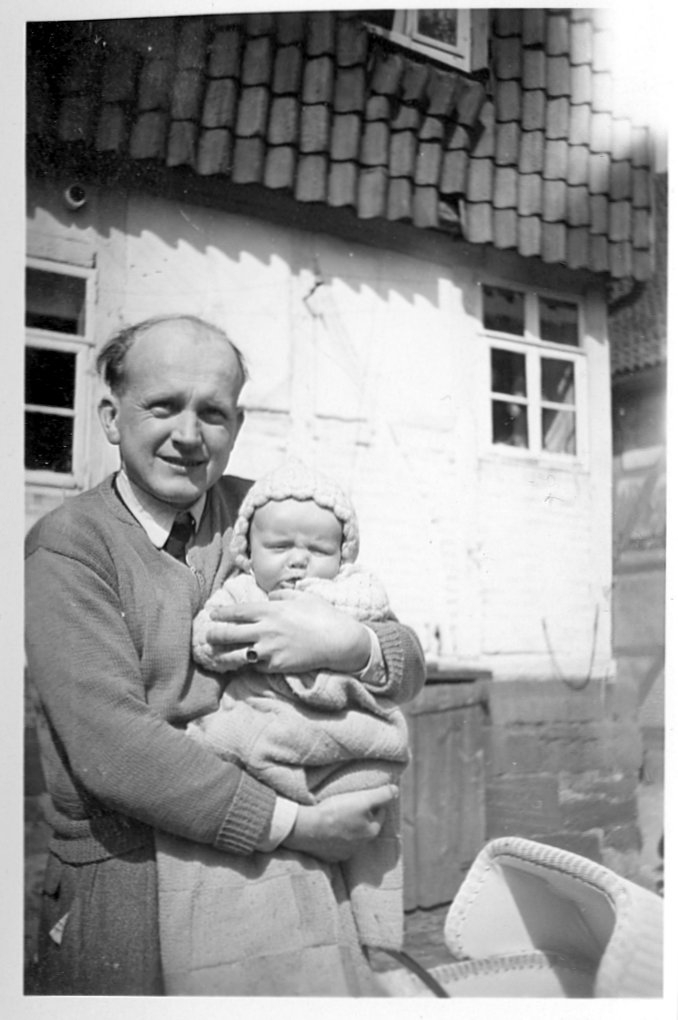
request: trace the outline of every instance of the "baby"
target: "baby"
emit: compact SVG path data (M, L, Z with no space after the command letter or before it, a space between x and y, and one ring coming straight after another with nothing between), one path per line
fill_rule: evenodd
M236 760L250 773L275 787L278 792L300 803L311 803L331 792L373 786L396 780L407 761L407 730L401 713L390 700L379 697L379 672L368 686L358 677L322 671L296 676L258 673L253 669L239 671L227 684L219 711L190 725L190 734L210 744L220 754ZM193 649L195 659L210 670L225 671L218 652L206 639L213 607L240 601L259 601L276 589L293 588L314 593L362 621L384 619L392 614L384 588L374 575L355 566L359 548L358 524L353 506L341 489L332 481L297 461L289 461L254 484L243 501L234 529L231 550L241 573L229 579L209 600L194 622Z
M370 671L369 678L323 671L294 675L270 674L255 671L256 656L251 667L230 673L218 710L189 724L187 732L297 804L313 803L331 795L397 782L408 760L407 728L403 713L390 699L379 695L380 669ZM291 588L316 594L363 622L392 617L386 593L376 577L355 565L359 547L358 523L352 503L334 482L296 461L289 461L254 484L243 501L234 528L231 550L241 573L233 576L212 596L194 621L193 648L195 660L212 671L228 672L230 668L207 639L213 607L261 600L277 589ZM360 945L400 949L403 923L401 851L397 805L390 807L379 837L343 864L333 866L332 896L349 907ZM237 890L239 904L256 901L256 884L278 882L285 867L297 890L300 879L290 854L282 850L258 856L257 869ZM167 862L159 855L161 919ZM287 889L276 909L289 898ZM313 899L304 896L305 910ZM170 888L178 888L175 875Z

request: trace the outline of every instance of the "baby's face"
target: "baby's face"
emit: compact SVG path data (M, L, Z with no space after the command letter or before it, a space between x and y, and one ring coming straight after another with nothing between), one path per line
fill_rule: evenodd
M251 523L249 535L251 568L258 585L267 593L277 588L293 588L301 578L334 578L339 571L343 533L342 525L331 510L319 507L313 500L289 500L271 501L255 511Z

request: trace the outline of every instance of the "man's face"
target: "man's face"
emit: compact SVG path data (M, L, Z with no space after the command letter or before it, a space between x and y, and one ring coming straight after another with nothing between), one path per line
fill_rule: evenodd
M122 392L103 401L100 407L101 419L109 441L119 446L122 464L133 487L163 504L178 509L189 507L220 478L225 469L242 421L242 415L237 405L242 379L236 355L225 340L190 323L180 320L154 326L134 343L125 358L125 386Z
M340 569L343 532L341 523L331 511L320 507L312 500L287 499L281 501L273 500L256 510L251 521L249 536L251 568L259 587L267 593L275 589L292 588L303 578L334 578Z

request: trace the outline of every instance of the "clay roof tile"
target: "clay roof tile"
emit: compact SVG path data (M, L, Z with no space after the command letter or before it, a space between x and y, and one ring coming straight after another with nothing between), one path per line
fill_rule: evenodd
M209 53L207 65L208 76L217 78L230 76L234 77L239 74L242 46L242 33L236 30L223 30L215 33L209 45Z
M278 47L275 57L272 90L277 94L297 94L300 85L302 74L302 53L299 47L295 45L287 45Z
M491 242L493 237L493 210L490 202L465 202L462 208L462 221L464 225L464 234L471 243L483 244Z
M305 66L303 75L302 98L303 102L311 104L321 102L331 103L334 90L334 66L332 58L325 56L309 59Z
M588 189L584 184L577 186L568 186L567 191L567 208L566 215L568 224L575 227L587 226L590 222L590 207Z
M420 143L417 153L414 181L416 185L427 186L433 186L437 185L440 175L442 160L442 150L440 144L436 142Z
M567 161L568 145L565 140L546 140L544 150L544 163L543 172L545 179L565 179L567 171Z
M590 21L572 21L570 28L570 60L573 65L588 64L592 64L593 58L593 28Z
M497 125L496 134L496 161L498 166L507 165L517 165L518 161L520 141L520 127L517 122L513 121Z
M520 38L516 37L496 38L493 57L493 64L495 73L498 79L520 79L522 63L522 44Z
M240 138L263 137L266 132L270 98L270 94L267 88L263 86L255 86L244 89L240 97L237 113L236 128L236 135ZM259 151L252 146L252 151Z
M494 13L494 21L493 25L494 31L498 37L513 36L520 36L523 28L523 13L520 9L504 8L498 8Z
M388 190L386 215L389 220L394 221L405 219L410 219L412 215L412 193L413 189L412 184L409 178L396 178L390 180Z
M519 120L521 115L521 90L518 81L499 81L496 86L495 101L495 115L498 122L514 120Z
M358 178L357 206L356 210L358 215L362 219L376 218L385 215L388 187L388 177L384 167L369 167L360 170Z
M570 145L568 149L567 174L567 181L569 184L576 185L587 183L588 179L588 168L589 150L587 145Z
M631 198L632 194L632 168L629 160L612 160L610 166L610 199L615 200Z
M545 180L543 188L543 217L546 222L563 222L566 217L567 187L564 181L560 180Z
M591 131L590 123L591 113L591 109L588 104L570 105L569 117L570 116L569 124L568 141L571 146L586 145L589 143Z
M555 99L547 99L546 108L546 138L567 138L569 129L569 114L570 104L566 98L559 98Z
M318 104L311 106L303 106L301 113L300 152L309 153L326 152L329 148L331 113L328 107L323 104Z
M198 120L201 112L204 86L204 79L201 71L194 69L178 70L173 81L170 103L170 111L172 119L181 120Z
M539 8L525 8L522 12L522 35L523 43L526 47L538 45L542 45L545 41L546 35L546 13L545 9Z
M154 111L142 112L137 118L132 128L130 140L130 156L134 159L164 159L166 150L166 142L168 126L168 118L165 111L155 110Z
M541 257L548 263L564 263L566 258L566 247L567 231L564 223L558 222L544 222L542 226L541 237Z
M167 109L175 69L172 61L164 57L157 58L150 55L144 60L140 76L137 100L137 107L139 111L162 109Z
M208 31L208 24L206 18L188 18L181 21L179 28L176 56L176 64L179 69L191 69L203 71L205 66Z
M184 165L193 166L195 160L198 128L196 124L190 121L183 120L171 122L168 139L166 162L168 166L175 166Z
M297 160L297 152L294 146L283 145L269 148L266 155L263 181L266 186L273 189L291 189L294 184Z
M388 165L389 143L390 136L388 124L382 121L374 121L365 125L361 142L360 163L366 167L384 167Z
M429 66L425 64L420 64L409 60L406 61L402 78L401 91L401 97L403 102L408 103L421 103L426 94L430 70Z
M335 15L330 11L316 11L308 15L307 26L306 49L309 56L318 56L326 54L333 54L335 49Z
M523 129L528 131L532 130L545 128L546 110L546 99L545 92L540 89L523 92L522 116L521 125Z
M351 112L362 113L365 107L366 85L365 77L366 73L363 67L357 66L346 69L339 69L337 73L334 92L334 109L338 112Z
M424 229L431 227L438 226L438 196L436 187L415 186L413 193L412 210L412 216L414 225Z
M241 81L243 87L267 84L271 81L273 65L273 43L271 37L266 35L249 38L245 45L242 64Z
M548 59L547 70L546 90L549 97L565 96L569 96L571 92L570 75L570 63L566 56L555 56Z
M494 173L493 204L495 209L516 208L518 203L518 174L516 169L512 167L498 167Z
M301 11L285 11L277 14L276 21L276 32L279 45L283 46L300 43L304 40L306 21L306 14Z
M465 82L456 103L456 116L457 122L465 126L472 127L477 124L480 113L486 101L486 92L484 86L479 82Z
M256 11L245 15L244 22L247 34L252 38L270 35L275 31L275 14L267 12L258 12Z
M201 132L196 159L196 172L201 175L226 174L230 172L232 164L233 135L230 129L222 128L223 129L208 130Z
M458 74L434 70L430 74L427 85L428 100L428 111L431 115L445 118L449 116L461 91L462 79Z
M539 49L527 49L524 53L523 61L522 80L523 88L527 90L540 89L545 89L546 85L546 58L543 50Z
M356 114L335 114L332 125L331 144L331 160L356 160L359 153L362 124L360 117Z
M540 174L519 174L518 181L518 211L521 216L535 216L541 213L542 205L542 197L543 179Z
M499 209L495 207L493 215L493 223L494 243L498 248L503 249L516 248L518 241L518 216L514 208L509 208Z
M440 184L441 192L445 194L464 193L466 188L469 155L463 148L446 152L444 156Z
M332 163L329 171L327 200L331 206L338 207L355 204L357 194L358 168L356 164L352 162Z
M534 215L532 216L519 216L518 223L518 250L520 254L526 257L533 257L539 255L541 248L541 221L539 216Z
M235 183L252 184L260 183L262 179L266 148L263 139L259 137L235 138L233 153L232 179Z
M207 128L230 127L234 123L238 94L237 85L233 78L226 79L214 79L208 81L203 104L202 124Z
M381 51L377 51L370 77L370 89L377 94L397 95L401 84L405 62L399 54L386 54Z
M364 25L360 21L343 19L337 21L336 38L336 60L339 67L359 65L364 65L367 57L368 34Z
M570 45L570 23L567 11L559 12L552 10L548 12L546 28L546 53L550 56L558 56L568 54Z
M299 136L299 102L295 96L280 96L274 98L271 105L270 122L268 132L268 141L271 146L288 146L296 144Z
M492 196L494 167L491 159L483 159L471 158L468 167L467 198L470 203L477 202L489 202Z

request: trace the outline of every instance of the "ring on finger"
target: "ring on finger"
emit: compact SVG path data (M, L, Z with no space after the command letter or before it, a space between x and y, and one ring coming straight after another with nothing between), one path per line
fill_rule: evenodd
M249 663L255 663L259 661L259 657L257 651L252 647L248 647L246 651L246 661Z

